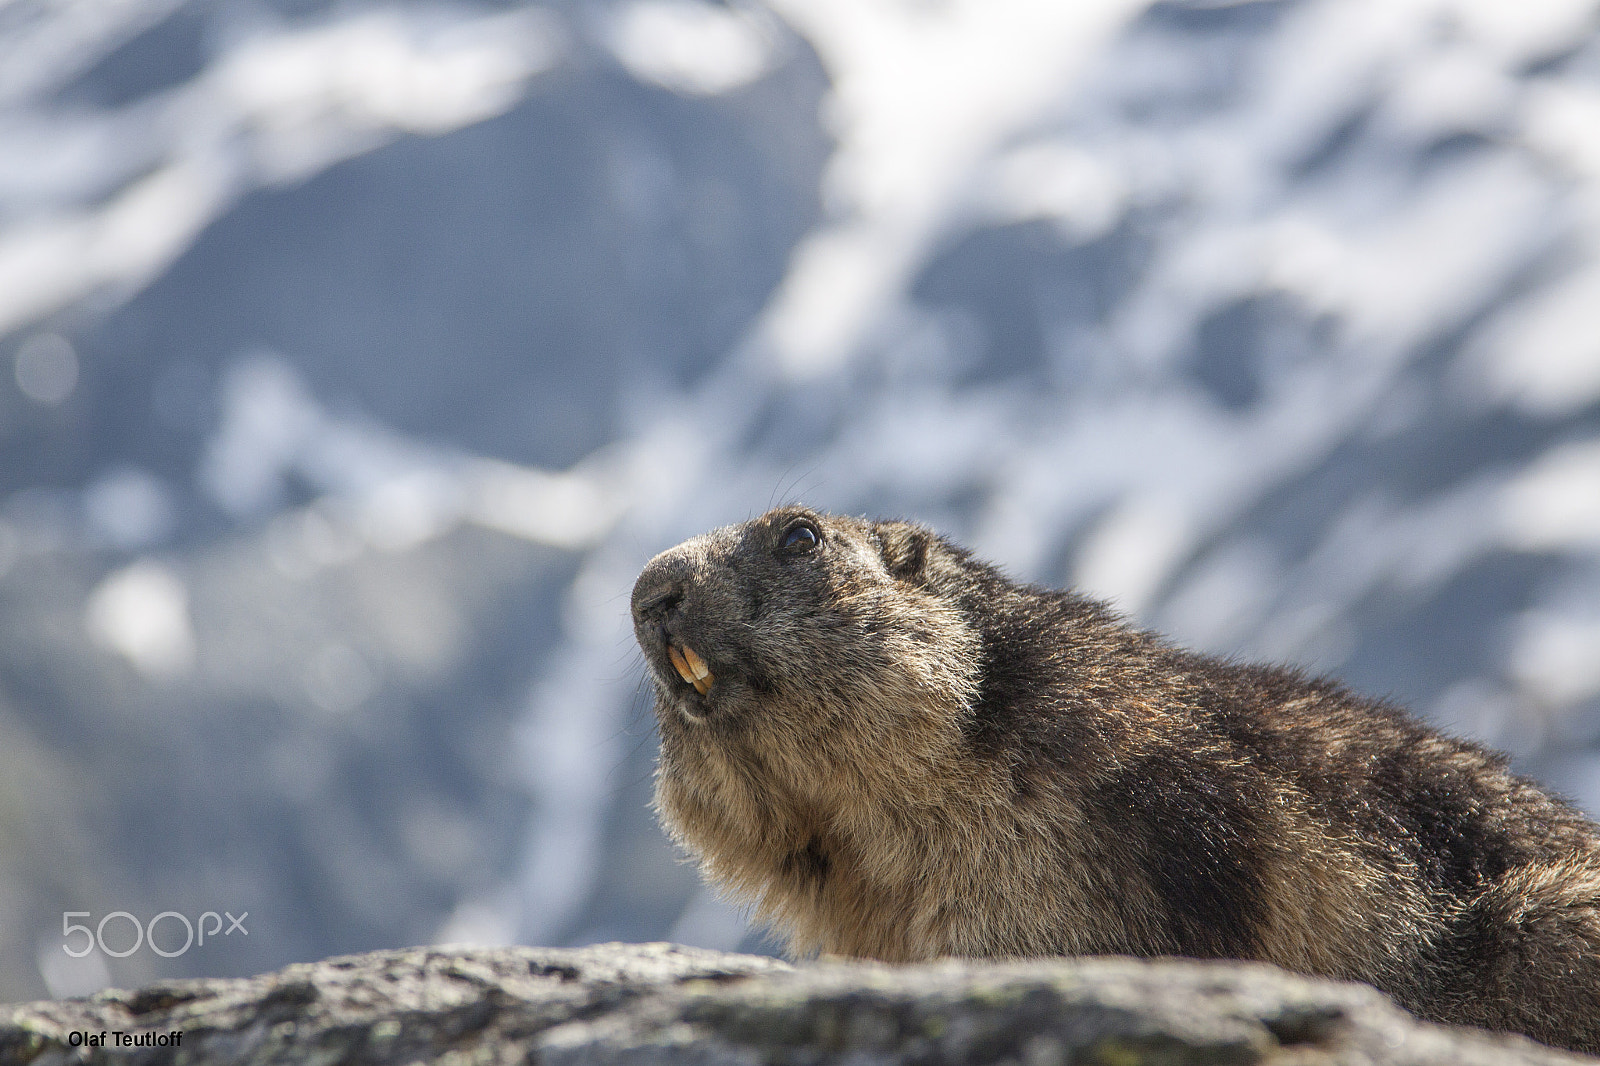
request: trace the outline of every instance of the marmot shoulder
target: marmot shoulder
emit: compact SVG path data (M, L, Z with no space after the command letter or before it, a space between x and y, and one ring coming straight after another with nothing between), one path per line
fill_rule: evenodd
M1017 583L924 527L785 508L690 540L651 559L633 588L632 617L654 687L661 740L655 806L670 835L700 861L704 874L784 935L793 953L830 952L903 962L943 956L1178 955L1265 960L1300 972L1370 982L1425 1018L1522 1032L1551 1044L1600 1053L1600 830L1579 812L1510 771L1503 756L1432 731L1397 707L1293 670L1231 663L1178 648L1081 595Z

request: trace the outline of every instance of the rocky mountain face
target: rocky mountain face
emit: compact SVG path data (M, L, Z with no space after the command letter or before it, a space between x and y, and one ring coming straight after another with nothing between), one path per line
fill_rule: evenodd
M661 547L785 500L928 521L1025 579L1078 585L1182 641L1232 656L1299 662L1510 752L1517 765L1594 811L1600 802L1600 46L1592 0L1265 0L767 1L16 0L0 6L0 1002L273 970L294 962L415 943L554 944L665 939L757 951L764 943L675 857L647 811L654 740L625 610L633 575Z
M73 1063L208 1066L313 1062L370 1066L409 1063L673 1064L962 1063L1257 1066L1555 1066L1596 1060L1562 1054L1520 1038L1421 1024L1368 987L1307 980L1261 965L1103 959L1016 963L953 962L904 968L838 961L791 967L768 958L655 945L608 944L579 949L413 949L331 959L249 979L172 981L133 991L107 990L87 1000L41 1002L0 1010L0 1057L27 1066Z

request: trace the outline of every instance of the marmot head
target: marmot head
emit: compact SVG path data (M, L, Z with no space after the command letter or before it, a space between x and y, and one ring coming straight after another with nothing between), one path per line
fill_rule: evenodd
M632 594L633 625L654 685L666 757L682 747L722 744L761 754L770 774L774 761L823 769L828 761L859 757L861 743L893 743L898 733L926 734L931 724L957 728L974 701L980 641L949 589L957 586L965 554L918 525L825 515L797 505L776 509L754 520L696 537L651 559L639 577Z

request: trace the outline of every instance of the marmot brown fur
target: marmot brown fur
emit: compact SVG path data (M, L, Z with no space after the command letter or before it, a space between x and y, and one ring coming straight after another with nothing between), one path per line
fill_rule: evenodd
M1576 810L1508 771L1504 757L1434 732L1393 706L1283 668L1239 665L1188 652L1122 622L1103 605L1074 594L1016 583L925 528L786 508L688 541L650 561L632 592L632 618L653 679L662 741L655 803L672 837L697 857L707 875L787 936L790 948L901 961L945 956L1179 955L1263 960L1309 974L1370 982L1427 1019L1523 1032L1553 1045L1600 1053L1600 830Z

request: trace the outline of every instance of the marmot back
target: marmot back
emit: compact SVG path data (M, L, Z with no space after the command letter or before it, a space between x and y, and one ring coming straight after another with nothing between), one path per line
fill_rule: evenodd
M650 561L633 589L632 617L653 678L661 737L656 807L671 836L698 858L706 875L787 936L790 948L910 962L939 956L1178 955L1265 960L1300 972L1370 982L1425 1018L1522 1032L1555 1045L1600 1053L1600 828L1507 769L1504 757L1433 732L1394 707L1286 669L1238 665L1187 652L1121 622L1103 605L1070 593L1018 584L922 527L785 509L690 540Z

